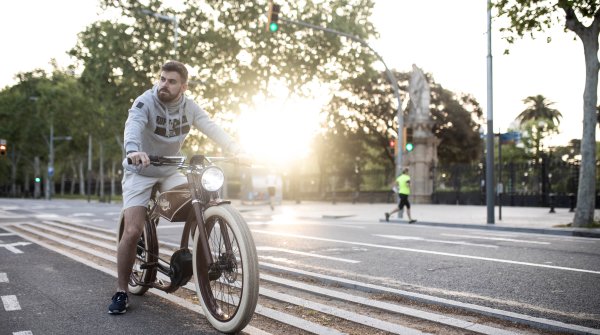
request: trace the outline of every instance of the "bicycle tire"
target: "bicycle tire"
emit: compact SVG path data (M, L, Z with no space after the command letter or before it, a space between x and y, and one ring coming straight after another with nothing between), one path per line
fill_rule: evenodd
M250 321L254 313L258 299L259 281L258 259L254 242L250 231L246 222L236 209L227 204L211 207L206 210L204 215L211 253L214 262L221 262L227 269L215 280L210 280L207 272L197 275L202 267L200 263L202 258L199 253L202 248L198 245L199 241L197 233L194 242L193 263L196 292L206 317L214 328L224 333L235 333L241 331ZM228 256L223 236L228 235L234 257ZM223 233L222 228L227 228L227 234Z
M152 267L144 269L140 266L145 263L148 264L157 262L158 246L154 225L146 219L146 220L142 234L138 240L136 252L136 257L132 269L131 277L141 283L148 284L152 283L155 280L157 271L156 267ZM146 293L150 287L142 285L136 284L133 280L129 280L128 290L131 294L138 295L142 295ZM117 238L117 250L123 234L124 226L124 217L122 213L121 216Z

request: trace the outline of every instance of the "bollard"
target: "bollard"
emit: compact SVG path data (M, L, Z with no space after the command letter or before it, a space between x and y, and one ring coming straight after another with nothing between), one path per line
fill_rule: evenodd
M554 193L550 193L549 198L549 203L550 209L549 213L555 213L555 195Z
M569 195L570 203L570 208L569 212L574 212L576 200L576 197L574 193L570 193Z

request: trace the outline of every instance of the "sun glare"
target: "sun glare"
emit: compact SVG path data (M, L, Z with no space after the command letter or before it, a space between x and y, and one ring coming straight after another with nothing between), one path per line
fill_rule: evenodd
M240 138L242 145L247 153L253 156L257 164L283 167L293 162L307 157L310 153L310 145L313 138L317 133L319 128L319 113L324 103L322 101L294 98L281 99L276 98L271 100L262 99L262 102L255 102L255 107L242 110L238 123Z

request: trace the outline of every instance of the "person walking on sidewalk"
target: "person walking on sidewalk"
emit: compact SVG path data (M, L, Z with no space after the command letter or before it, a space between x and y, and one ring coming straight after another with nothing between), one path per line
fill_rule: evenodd
M273 212L274 209L276 195L277 179L277 178L274 172L270 171L267 177L266 181L270 207Z
M390 212L385 212L385 218L388 223L391 215L395 213L404 209L404 206L406 206L406 211L409 219L409 223L413 223L418 220L412 219L410 209L411 208L410 203L408 199L410 192L410 177L408 174L409 168L404 168L401 175L397 177L394 183L397 183L398 185L399 202L397 207Z

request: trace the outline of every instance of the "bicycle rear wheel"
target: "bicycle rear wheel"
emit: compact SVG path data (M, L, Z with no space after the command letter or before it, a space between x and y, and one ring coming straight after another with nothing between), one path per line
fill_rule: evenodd
M258 300L259 280L258 262L255 245L250 231L246 223L237 210L227 204L207 208L205 212L206 229L214 267L209 274L202 260L201 249L198 234L195 235L193 258L194 276L197 294L207 318L212 325L218 330L225 333L235 333L243 329L251 320Z
M132 270L131 276L128 287L129 292L135 295L142 295L151 287L139 284L137 283L148 284L154 282L157 271L155 266L145 267L141 265L145 265L157 263L158 247L155 231L153 224L147 220L146 220L142 234L138 240L136 250L136 256ZM121 216L117 239L117 249L118 247L125 227L123 213Z

